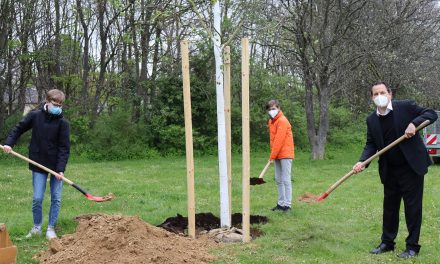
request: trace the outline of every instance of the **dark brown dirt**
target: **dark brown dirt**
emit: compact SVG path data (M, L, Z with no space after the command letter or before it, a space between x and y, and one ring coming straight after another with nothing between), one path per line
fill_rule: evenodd
M80 216L75 219L79 222L75 233L66 235L59 239L51 240L47 251L39 253L36 257L42 264L87 263L113 263L117 264L130 263L211 263L217 258L208 252L208 250L219 245L211 239L200 238L193 239L175 234L149 224L136 217L131 217L116 215L93 214Z
M260 185L266 183L263 178L259 178L253 177L254 178L250 178L250 185Z
M203 231L209 231L213 229L220 228L220 219L212 214L213 213L207 212L209 213L199 213L195 215L195 222L197 234ZM166 219L163 223L157 226L177 234L183 234L188 227L188 218L181 215L179 214L175 217L170 217ZM241 228L242 222L242 213L235 213L231 215L231 225L237 228ZM264 216L254 215L250 215L250 224L264 224L268 222L268 218ZM250 231L252 238L255 238L263 235L263 231L251 226Z

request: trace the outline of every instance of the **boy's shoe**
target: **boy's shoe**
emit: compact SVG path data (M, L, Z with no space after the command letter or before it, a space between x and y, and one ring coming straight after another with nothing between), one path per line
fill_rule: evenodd
M33 236L40 236L42 234L41 227L42 226L33 226L33 227L30 231L26 236L26 238L31 238Z
M46 239L49 240L56 238L57 238L57 236L54 229L49 227L47 230L46 235Z
M291 207L289 206L283 206L282 212L283 210L283 212L287 212L291 211Z
M281 210L281 211L284 210L284 207L278 204L273 208L271 209L272 211Z

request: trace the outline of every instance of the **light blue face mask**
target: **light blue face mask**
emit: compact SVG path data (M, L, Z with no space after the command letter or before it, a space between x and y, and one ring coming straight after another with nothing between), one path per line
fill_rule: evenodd
M51 105L48 109L48 112L51 114L56 115L60 115L62 112L62 108L58 106Z

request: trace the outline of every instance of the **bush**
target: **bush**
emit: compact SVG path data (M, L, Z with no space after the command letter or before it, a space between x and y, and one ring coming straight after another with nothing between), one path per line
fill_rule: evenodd
M152 157L157 155L157 151L150 147L149 139L150 135L147 131L146 126L142 122L136 123L131 123L131 112L119 108L110 115L107 113L102 114L98 120L94 129L88 132L89 137L87 141L82 143L77 149L79 151L84 152L79 155L95 160L113 160L136 159Z

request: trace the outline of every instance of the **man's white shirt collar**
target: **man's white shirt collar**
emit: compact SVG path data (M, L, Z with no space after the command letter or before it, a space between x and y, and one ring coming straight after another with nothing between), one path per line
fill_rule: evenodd
M379 112L379 108L377 106L376 112L377 116L384 116L391 112L393 109L391 99L389 103L387 106L386 110L384 114L382 114Z

